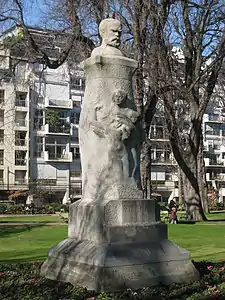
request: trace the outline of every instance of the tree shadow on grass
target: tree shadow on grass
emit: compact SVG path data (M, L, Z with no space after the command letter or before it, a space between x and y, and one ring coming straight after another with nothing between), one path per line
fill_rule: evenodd
M15 234L25 232L31 231L32 229L45 226L47 224L43 223L41 224L19 225L18 226L10 225L0 227L0 238L13 234Z

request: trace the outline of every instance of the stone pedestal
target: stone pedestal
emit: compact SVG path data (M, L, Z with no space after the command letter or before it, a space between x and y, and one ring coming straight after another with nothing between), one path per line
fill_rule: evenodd
M41 271L42 275L50 279L69 282L75 285L80 285L91 290L102 291L115 291L129 288L133 289L160 284L169 284L175 282L187 282L198 279L199 275L190 260L189 252L176 245L167 239L167 225L159 221L159 210L157 205L154 200L124 200L117 200L105 201L101 205L90 203L83 201L79 201L71 205L69 216L68 238L54 247L50 249L48 258L43 265Z
M141 120L133 97L132 80L133 75L138 65L137 61L124 57L117 48L121 32L120 21L112 19L106 19L101 22L100 26L104 44L92 52L92 56L81 63L86 75L86 85L79 125L79 141L82 169L82 199L70 206L68 238L51 249L48 258L43 265L41 271L44 276L51 279L69 282L99 291L115 291L127 288L139 288L163 283L167 284L182 281L190 281L198 278L197 272L189 259L189 253L167 240L167 226L160 222L159 210L154 200L142 200L140 168L140 154L144 133Z

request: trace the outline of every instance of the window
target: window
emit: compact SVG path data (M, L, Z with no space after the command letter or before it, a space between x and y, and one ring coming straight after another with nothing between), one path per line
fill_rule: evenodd
M4 126L4 110L1 109L0 112L0 127L3 126Z
M35 110L34 120L33 127L34 129L39 130L42 128L43 124L43 110L37 110L39 109Z
M80 117L80 113L72 113L71 120L72 123L75 124L79 124Z
M15 165L20 165L25 166L27 161L26 158L26 157L27 152L26 151L16 150L15 153Z
M27 93L25 92L16 92L16 95L15 106L24 107L26 107L26 99Z
M23 127L27 126L26 117L26 112L18 111L16 111L15 114L15 122L16 126L21 126Z
M63 120L66 119L67 119L68 115L69 114L65 111L60 111L59 114L59 118Z
M3 104L5 99L5 90L0 90L0 104Z
M0 170L0 183L3 183L4 181L4 171L2 170Z
M85 79L83 78L76 77L72 77L71 80L71 89L80 90L84 91L85 87Z
M3 145L4 143L4 130L0 130L0 145Z
M69 176L74 177L80 177L81 175L81 171L71 171L71 175Z
M26 144L26 136L27 132L25 131L15 131L15 145L18 146L25 146Z
M41 158L43 158L43 138L41 137L35 137L34 142L34 157Z
M4 150L0 150L0 165L3 165L4 163Z
M25 184L26 182L26 171L22 170L15 170L15 184Z
M45 150L48 151L48 155L50 159L68 159L68 154L66 150L66 145L62 145L58 144L52 145L46 144L45 146Z
M73 102L73 108L80 108L81 106L81 101L76 100L74 101Z
M76 147L71 149L73 154L73 159L79 159L80 158L80 154L79 147Z

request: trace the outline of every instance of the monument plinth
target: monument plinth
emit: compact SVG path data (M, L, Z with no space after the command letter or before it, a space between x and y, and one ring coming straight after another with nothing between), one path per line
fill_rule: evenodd
M138 288L162 283L167 284L175 282L187 282L198 278L198 273L191 262L188 252L168 240L167 233L167 225L160 221L159 208L155 201L142 199L142 192L140 188L140 150L143 139L142 127L133 97L132 82L132 77L137 67L137 62L124 56L118 48L118 41L120 37L120 22L112 19L105 19L100 26L100 33L103 38L103 45L94 50L91 57L80 64L85 69L86 79L86 86L79 126L79 135L82 170L82 199L70 205L68 232L68 238L49 250L49 256L43 265L41 271L42 275L50 279L70 282L75 285L79 285L98 291L115 291L126 288Z

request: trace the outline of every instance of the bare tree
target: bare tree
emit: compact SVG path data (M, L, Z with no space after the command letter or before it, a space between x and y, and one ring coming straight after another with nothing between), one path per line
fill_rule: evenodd
M168 24L173 30L173 37L172 37L182 51L174 54L174 45L171 41L171 37L167 37L165 33L158 42L160 46L159 51L160 58L159 63L160 77L160 85L162 88L170 86L169 90L159 96L164 100L165 111L165 116L169 133L170 142L175 157L184 175L185 199L186 207L189 217L196 220L206 219L203 212L203 206L206 206L203 201L206 196L206 186L203 153L202 119L207 106L211 98L218 77L225 53L225 47L224 15L225 5L220 1L175 1L168 20ZM189 123L189 127L185 139L180 129L180 118L186 119ZM185 108L187 114L176 116L177 109L181 104ZM162 4L157 4L158 8ZM180 105L178 100L182 101Z
M123 43L124 49L130 51L130 55L137 59L139 65L136 75L135 81L137 105L142 117L145 131L145 140L143 150L143 173L145 197L149 194L150 184L149 172L150 158L149 128L154 114L157 101L163 101L166 121L171 145L175 159L182 171L185 190L185 198L186 208L190 218L197 220L206 219L203 211L207 211L206 194L206 185L203 154L203 139L201 126L204 112L212 96L225 54L225 45L224 18L225 4L221 1L204 0L198 1L182 0L142 0L137 1L103 0L99 1L91 0L58 0L51 6L53 17L57 18L59 26L52 31L62 40L65 47L58 55L56 59L52 59L44 49L34 40L24 19L23 1L11 0L13 9L2 9L7 6L7 1L3 1L3 5L0 14L0 22L15 22L23 29L23 36L30 46L35 56L42 60L48 68L56 68L62 64L76 48L78 41L91 51L94 46L99 40L97 29L100 20L112 11L121 19L125 29ZM185 134L181 119L186 121L187 127ZM56 5L61 9L56 11Z

